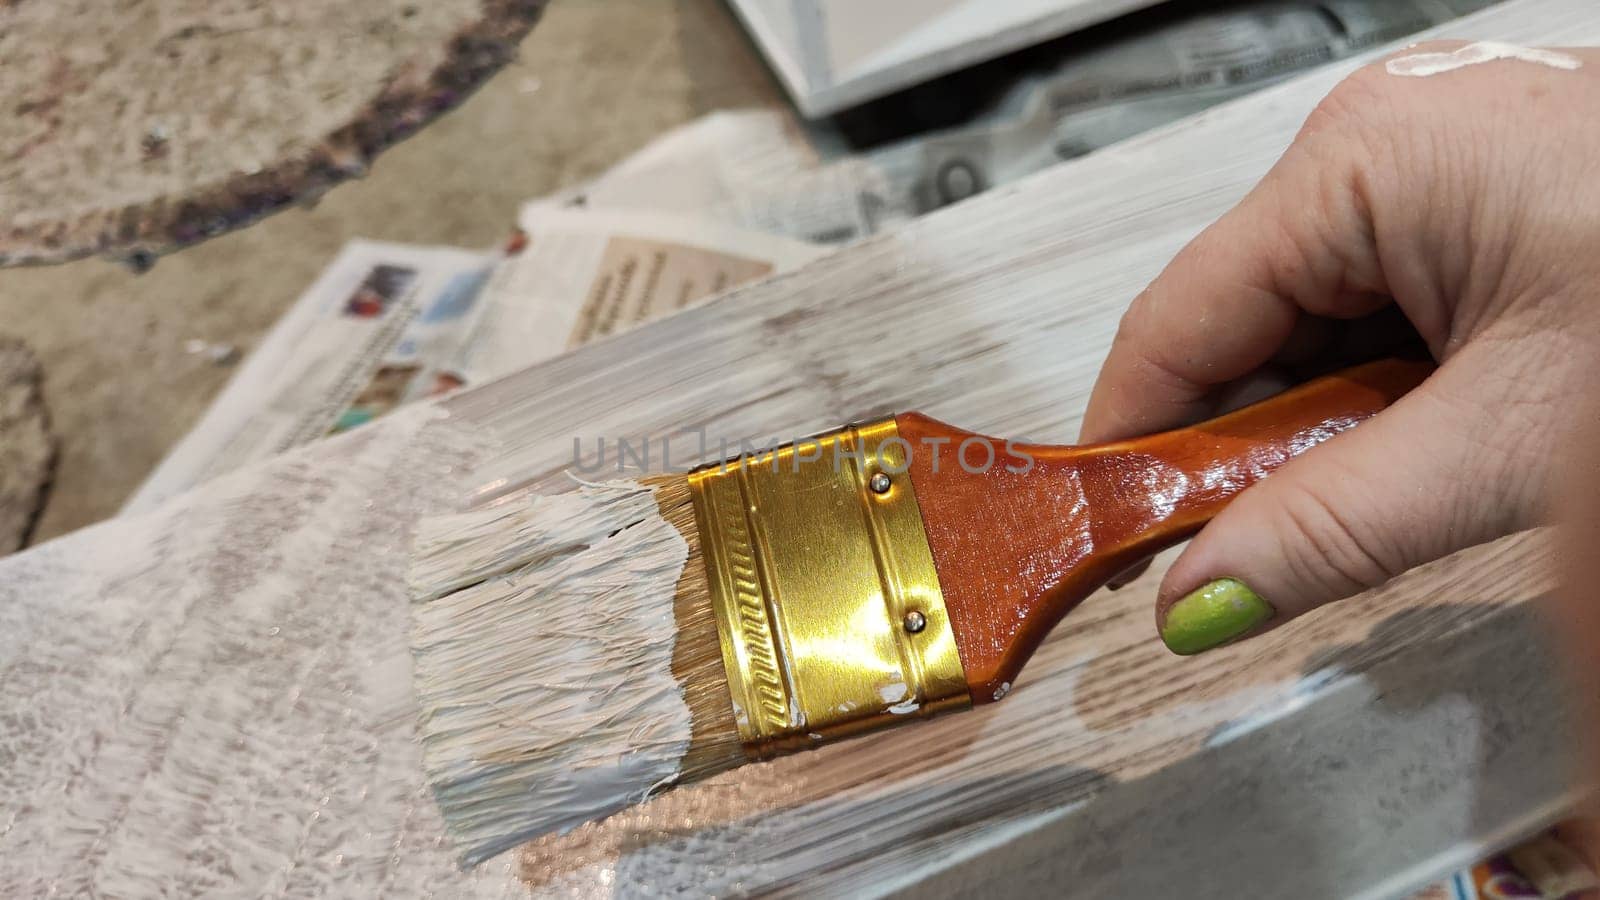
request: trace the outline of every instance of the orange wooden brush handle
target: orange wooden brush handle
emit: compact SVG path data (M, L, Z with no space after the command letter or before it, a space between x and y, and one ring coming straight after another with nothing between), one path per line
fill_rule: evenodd
M1111 578L1197 531L1240 492L1298 454L1376 414L1426 378L1432 364L1386 360L1321 378L1268 400L1199 425L1134 440L1078 447L1013 444L963 431L913 412L897 417L898 433L910 444L909 469L974 703L990 702L1002 696L1041 641L1065 614Z

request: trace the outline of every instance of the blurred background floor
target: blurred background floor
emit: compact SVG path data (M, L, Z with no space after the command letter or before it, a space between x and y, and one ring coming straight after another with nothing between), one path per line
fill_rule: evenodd
M252 226L163 258L145 274L98 258L44 268L0 269L0 332L25 339L44 366L44 393L60 448L55 480L33 539L39 541L109 517L197 419L233 370L190 346L233 347L246 354L350 238L488 247L499 241L513 223L519 203L596 175L664 130L716 109L783 103L780 90L722 0L563 0L553 3L522 46L521 58L493 77L461 106L380 156L366 177L334 188L314 207L287 210Z

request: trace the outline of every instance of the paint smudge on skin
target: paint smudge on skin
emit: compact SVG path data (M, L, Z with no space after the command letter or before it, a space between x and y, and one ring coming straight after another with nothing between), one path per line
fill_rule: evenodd
M1454 51L1421 53L1398 57L1387 62L1386 69L1389 74L1402 77L1426 77L1445 73L1467 67L1502 60L1513 60L1532 63L1568 71L1581 68L1582 61L1573 56L1555 51L1533 48L1527 48L1505 43L1485 41L1471 44Z

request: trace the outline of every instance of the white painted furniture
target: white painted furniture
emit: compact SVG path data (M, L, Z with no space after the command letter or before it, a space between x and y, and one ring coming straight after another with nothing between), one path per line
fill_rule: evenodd
M1155 0L864 0L730 0L803 115L816 118L974 64L1159 3Z

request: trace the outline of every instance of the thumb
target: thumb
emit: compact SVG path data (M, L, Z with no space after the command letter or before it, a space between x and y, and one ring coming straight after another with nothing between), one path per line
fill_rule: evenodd
M1168 571L1158 595L1157 622L1164 643L1180 655L1199 653L1274 626L1320 606L1373 588L1407 569L1509 532L1511 512L1521 505L1502 494L1516 484L1499 472L1509 454L1486 451L1485 437L1499 430L1471 415L1463 422L1463 404L1450 399L1448 366L1388 410L1303 455L1244 492L1203 529Z

